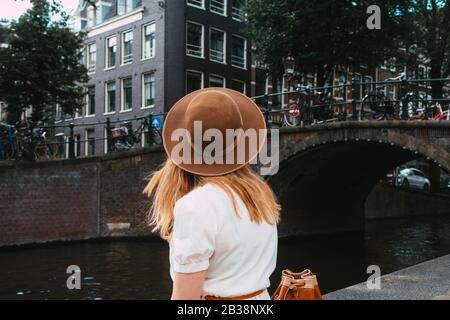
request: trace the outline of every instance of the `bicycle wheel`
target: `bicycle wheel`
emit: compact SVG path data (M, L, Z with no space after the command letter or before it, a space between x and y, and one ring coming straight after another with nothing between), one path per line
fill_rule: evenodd
M158 145L162 145L163 141L162 140L162 136L161 131L155 128L151 128L152 132L153 143Z
M386 114L387 100L383 92L379 91L374 91L376 92L370 92L363 101L363 104L365 104L364 109L368 109L371 110L371 118L375 120L381 120L385 118Z

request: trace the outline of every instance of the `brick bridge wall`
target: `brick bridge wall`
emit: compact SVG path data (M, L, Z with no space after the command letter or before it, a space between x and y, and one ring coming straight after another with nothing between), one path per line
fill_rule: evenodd
M164 153L159 150L151 151L145 150L130 157L100 157L72 160L53 161L46 163L15 165L1 165L0 170L0 245L10 245L58 240L74 240L108 236L134 236L152 234L146 223L146 214L150 203L141 193L151 172L161 164L165 157Z

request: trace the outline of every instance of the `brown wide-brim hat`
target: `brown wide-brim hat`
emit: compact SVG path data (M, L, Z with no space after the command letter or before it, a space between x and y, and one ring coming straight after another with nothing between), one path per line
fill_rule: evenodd
M175 103L166 116L162 132L164 148L169 158L178 166L184 170L198 175L207 176L225 175L241 168L256 158L264 145L267 131L264 117L260 109L249 97L232 89L215 87L211 87L190 92ZM211 141L205 141L204 133L222 133L223 137L222 143L210 137ZM234 129L237 134L233 139L226 139L230 129ZM216 159L223 160L211 162L211 157L203 157L207 150ZM216 142L214 152L210 152L214 141ZM198 136L197 132L201 132L201 141L196 140ZM256 132L256 139L252 136L252 132ZM198 127L201 122L201 131Z

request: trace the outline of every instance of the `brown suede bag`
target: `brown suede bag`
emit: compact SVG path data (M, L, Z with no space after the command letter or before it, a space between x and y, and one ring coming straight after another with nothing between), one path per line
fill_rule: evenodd
M288 269L282 270L282 276L281 281L278 287L271 297L272 300L322 300L322 296L319 287L318 283L317 278L311 271L307 269L299 273L295 273Z

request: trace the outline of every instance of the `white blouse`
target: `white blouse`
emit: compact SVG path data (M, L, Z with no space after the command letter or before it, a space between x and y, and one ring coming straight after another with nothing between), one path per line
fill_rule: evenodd
M174 219L173 236L170 242L170 272L173 280L174 272L183 273L191 273L206 270L204 286L204 294L225 297L241 296L269 287L270 283L269 278L276 266L277 246L277 227L262 221L259 225L250 221L248 211L240 198L233 192L236 199L239 217L235 214L231 201L224 190L211 184L207 184L195 189L177 201L174 210ZM270 299L267 290L256 299Z

